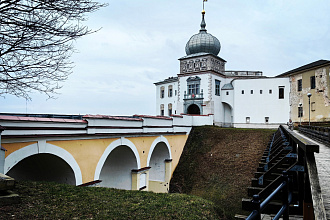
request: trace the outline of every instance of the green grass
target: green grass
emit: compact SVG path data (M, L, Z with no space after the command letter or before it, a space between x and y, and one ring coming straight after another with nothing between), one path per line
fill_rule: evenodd
M68 185L45 182L39 182L19 181L15 190L21 197L21 202L18 204L0 207L0 217L6 219L219 219L214 209L213 203L196 196L192 196L181 194L159 194L148 192L119 190L99 187L77 187Z

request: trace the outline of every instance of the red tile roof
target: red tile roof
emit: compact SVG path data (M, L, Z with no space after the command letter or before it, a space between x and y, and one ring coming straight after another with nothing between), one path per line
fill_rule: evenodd
M49 118L31 117L26 117L16 116L4 115L0 115L0 121L2 120L19 121L27 121L44 122L56 122L73 123L87 123L87 121L83 120L73 119L69 119L53 118Z

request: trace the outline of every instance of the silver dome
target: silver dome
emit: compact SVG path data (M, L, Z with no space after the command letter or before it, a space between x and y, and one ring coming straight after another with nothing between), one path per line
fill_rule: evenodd
M219 40L215 37L207 32L206 28L205 30L206 24L204 18L204 13L202 13L202 17L201 28L199 33L192 36L188 42L187 42L185 50L187 55L189 55L202 52L209 53L216 55L218 55L220 51L221 47Z

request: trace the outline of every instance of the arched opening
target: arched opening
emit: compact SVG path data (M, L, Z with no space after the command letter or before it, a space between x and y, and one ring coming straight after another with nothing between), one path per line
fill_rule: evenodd
M165 159L169 159L170 157L170 155L167 147L165 143L163 142L159 142L155 147L152 153L150 160L149 165L151 168L149 174L149 179L153 181L160 181L164 182L165 180Z
M132 190L132 175L131 173L132 169L137 169L137 161L135 155L131 149L127 146L122 145L117 147L113 150L111 152L107 158L101 170L100 174L101 186L106 187L121 189Z
M229 104L223 102L223 110L224 108L223 115L223 127L232 127L233 123L232 108Z
M19 180L45 181L61 183L73 185L76 185L76 181L74 172L70 165L63 160L59 157L54 155L45 153L37 154L25 158L18 163L5 174Z
M187 114L193 114L200 115L200 108L195 104L191 104L187 109Z

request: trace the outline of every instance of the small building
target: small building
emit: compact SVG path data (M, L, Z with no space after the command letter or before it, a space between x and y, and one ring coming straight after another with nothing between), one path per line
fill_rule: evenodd
M330 65L330 60L319 60L284 73L277 77L288 77L290 81L290 113L291 117L294 122L309 122L309 111L310 113L310 122L319 122L330 121L330 72L329 73ZM309 93L311 94L310 98L306 95Z

